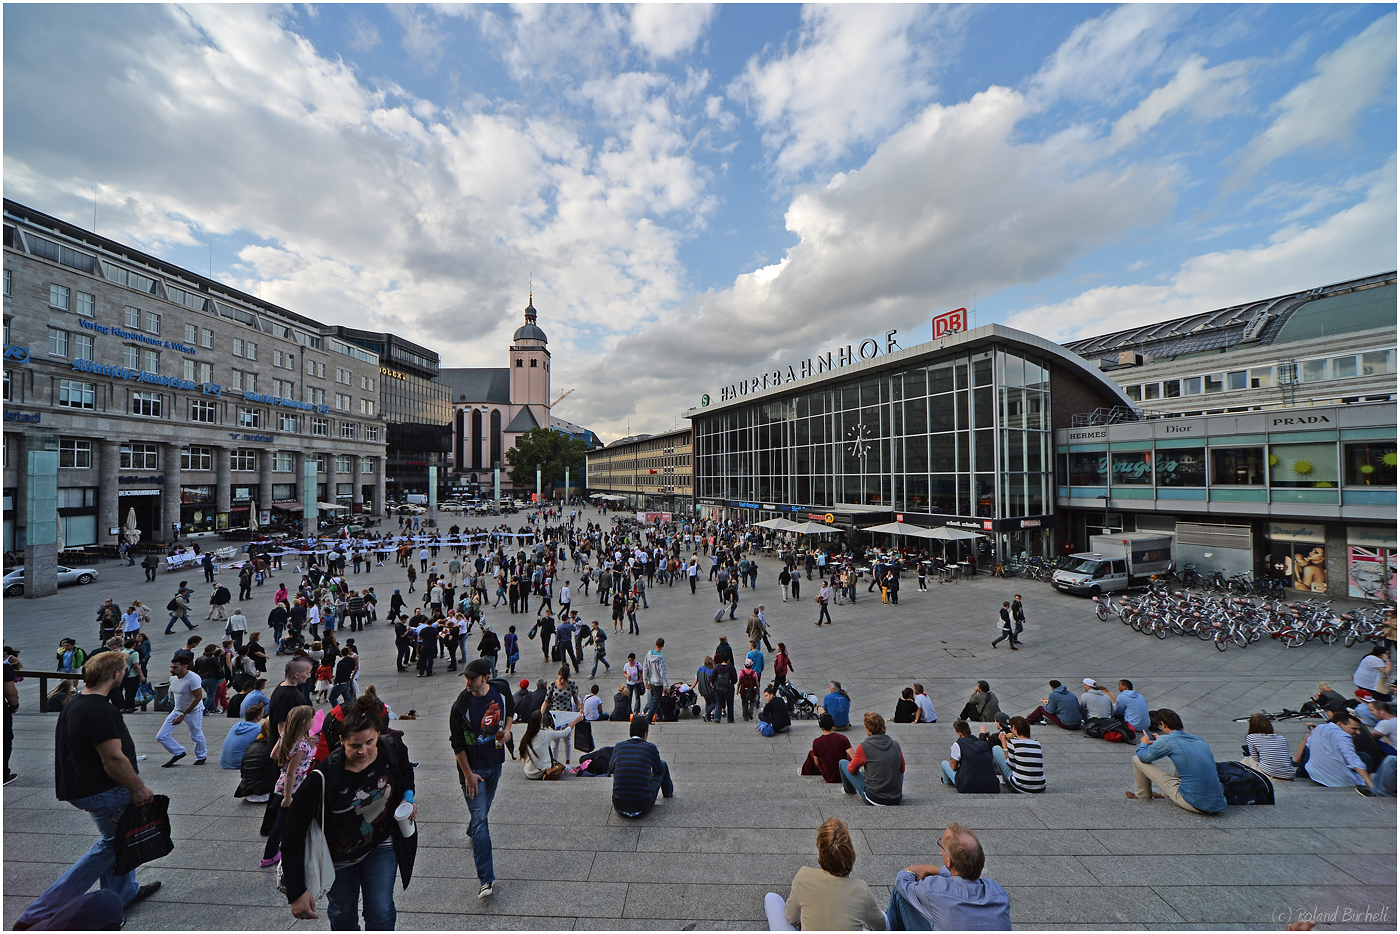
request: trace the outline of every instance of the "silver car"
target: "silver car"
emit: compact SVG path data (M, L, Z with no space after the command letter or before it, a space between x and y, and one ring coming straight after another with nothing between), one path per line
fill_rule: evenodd
M99 576L96 570L80 570L58 565L57 570L57 582L60 586L72 584L84 584L91 583ZM21 596L24 592L24 567L19 567L6 574L3 579L3 596Z

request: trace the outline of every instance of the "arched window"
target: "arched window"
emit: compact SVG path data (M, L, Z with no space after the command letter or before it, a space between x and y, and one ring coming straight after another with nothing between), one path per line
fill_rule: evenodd
M488 465L482 465L482 414L480 410L473 408L471 416L471 468L478 469Z

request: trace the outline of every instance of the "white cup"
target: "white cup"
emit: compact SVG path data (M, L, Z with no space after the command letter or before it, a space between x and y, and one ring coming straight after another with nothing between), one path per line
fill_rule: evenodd
M413 802L404 801L396 808L395 815L403 838L412 837L416 831L415 823L411 818L414 808Z

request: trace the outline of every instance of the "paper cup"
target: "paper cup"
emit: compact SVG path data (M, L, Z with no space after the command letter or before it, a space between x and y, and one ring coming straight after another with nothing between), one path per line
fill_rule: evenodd
M402 836L406 838L413 836L416 831L415 823L411 818L414 807L413 803L405 801L399 805L395 812L395 819L397 820Z

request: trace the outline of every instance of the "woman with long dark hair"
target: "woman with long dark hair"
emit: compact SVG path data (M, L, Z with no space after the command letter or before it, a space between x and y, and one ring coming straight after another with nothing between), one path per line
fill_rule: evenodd
M549 713L536 710L528 718L525 732L520 742L520 757L526 778L532 780L541 780L546 769L560 762L559 753L571 747L573 730L584 718L581 714L565 727L543 727L544 717L549 716L553 719Z

